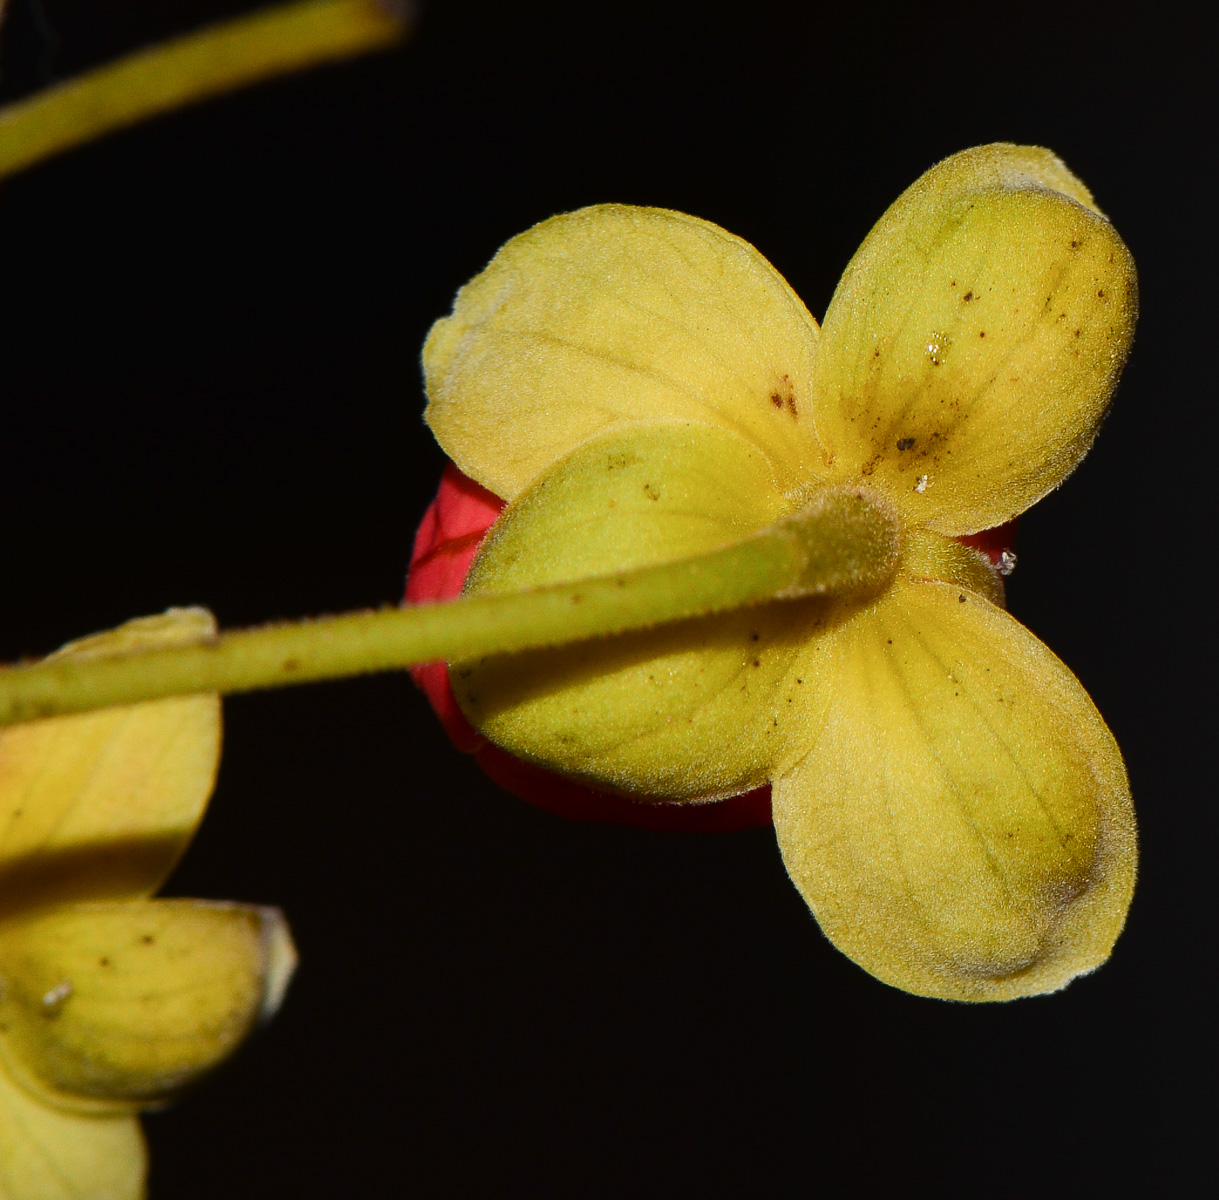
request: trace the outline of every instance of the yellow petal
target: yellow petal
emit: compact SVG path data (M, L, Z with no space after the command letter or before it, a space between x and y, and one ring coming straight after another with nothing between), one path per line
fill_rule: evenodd
M817 330L811 315L776 270L748 244L707 221L660 209L605 204L552 218L505 244L485 271L459 292L452 315L434 325L423 351L429 401L426 417L442 447L463 471L503 498L512 499L540 473L588 439L635 423L666 419L694 421L734 430L764 450L780 472L796 482L810 470L812 433L806 406Z
M0 914L43 902L149 894L160 885L186 846L202 816L214 782L220 747L220 704L217 696L204 695L158 701L75 716L48 719L0 731ZM94 656L120 649L194 640L215 631L214 618L203 609L175 609L72 644L57 653L62 655Z
M1003 611L947 584L898 581L885 599L816 644L817 705L810 711L805 753L773 786L776 829L787 869L831 941L864 968L890 984L918 994L958 1000L1002 1000L1055 990L1106 960L1124 922L1134 883L1136 852L1134 819L1122 759L1112 736L1077 680L1049 650Z
M147 1153L136 1116L89 1116L66 1112L46 1106L15 1085L0 1069L0 1200L138 1200L143 1197Z
M700 798L737 793L764 782L789 726L789 705L774 699L802 642L824 613L825 604L788 602L558 649L457 664L452 674L456 693L467 714L488 737L517 755L588 782L650 797ZM700 553L746 536L784 516L789 508L764 457L749 441L708 426L659 425L602 437L571 454L506 510L472 568L466 591L492 592L570 580Z
M229 1055L262 1017L269 1016L279 1004L295 964L295 954L286 923L278 910L190 900L140 900L71 906L0 923L1 1047L12 1073L31 1090L62 1106L98 1111L159 1101L191 1082Z
M962 152L933 168L902 195L872 230L843 275L826 315L816 371L815 423L819 437L834 458L835 479L864 480L886 492L912 520L952 535L988 528L1010 519L1062 482L1088 450L1107 407L1131 343L1137 308L1135 271L1129 252L1084 188L1048 150L1001 144Z

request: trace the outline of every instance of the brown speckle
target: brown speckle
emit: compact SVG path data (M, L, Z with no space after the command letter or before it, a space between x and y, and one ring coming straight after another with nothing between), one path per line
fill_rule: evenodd
M960 594L958 598L960 603L966 603L966 597L964 594Z
M896 444L899 451L903 451L911 449L915 444L916 439L912 437L907 437L898 440Z
M111 964L111 960L107 957L102 957L98 959L100 967L109 967Z
M777 392L773 392L770 397L771 403L778 409L783 409L784 405L784 401L782 396Z
M761 665L760 659L755 658L752 664L755 668L759 668Z
M962 298L962 302L969 302L973 299L973 295L972 291L968 291Z
M643 485L643 492L653 501L658 501L660 497L660 491L648 482Z
M291 673L299 670L300 664L298 659L294 658L287 658L282 665L282 670L286 673Z
M985 331L981 331L980 330L979 335L980 338L984 338L986 335Z
M155 941L154 935L146 934L141 936L141 942L146 945L152 945Z

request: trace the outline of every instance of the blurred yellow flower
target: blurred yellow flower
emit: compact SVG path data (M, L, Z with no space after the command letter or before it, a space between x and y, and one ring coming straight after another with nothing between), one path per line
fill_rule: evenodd
M1123 763L1112 736L1072 672L1002 608L1002 582L986 560L953 539L1006 522L1061 483L1086 453L1110 400L1131 341L1138 303L1131 255L1083 186L1050 151L999 143L956 154L921 177L882 217L845 270L821 329L780 275L750 245L707 222L669 211L608 204L553 218L509 242L431 332L424 353L431 428L458 468L510 503L474 563L466 591L495 592L581 578L693 555L742 538L849 491L895 522L898 549L883 585L863 594L796 599L565 648L454 665L454 686L465 713L498 746L568 777L642 798L691 802L736 794L771 781L779 844L789 873L832 942L878 978L923 996L992 1001L1054 990L1105 960L1124 922L1136 873L1136 831Z
M150 899L179 859L202 817L215 780L221 737L219 697L202 694L46 720L0 730L0 1199L5 1200L126 1200L144 1195L146 1154L136 1111L162 1102L227 1056L261 1019L273 1014L281 1000L296 961L290 933L279 910L205 901ZM214 632L214 620L204 609L178 609L74 643L57 653L79 657L189 641Z

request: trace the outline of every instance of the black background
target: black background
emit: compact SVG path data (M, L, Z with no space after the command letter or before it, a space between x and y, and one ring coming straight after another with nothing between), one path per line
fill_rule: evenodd
M1187 22L1170 6L893 6L755 2L720 11L628 4L435 1L404 51L272 85L111 138L7 183L0 198L3 237L0 657L10 659L175 603L208 603L225 625L393 602L400 593L411 537L443 462L422 422L418 349L429 325L506 238L554 212L605 200L672 206L714 220L759 246L820 316L847 257L889 202L924 169L952 151L997 138L1051 145L1090 186L1133 250L1141 272L1143 318L1112 416L1087 463L1022 522L1010 607L1077 671L1124 746L1140 816L1144 853L1136 902L1112 963L1055 997L975 1008L915 999L877 983L827 945L785 876L770 832L686 837L562 822L502 794L454 751L404 676L230 700L222 777L210 811L169 892L282 904L292 920L304 961L278 1020L208 1085L149 1120L155 1198L286 1196L955 1196L1178 1195L1213 1173L1215 865L1213 546L1215 429L1212 67L1215 29ZM2 90L7 97L243 5L214 0L42 0L12 0Z

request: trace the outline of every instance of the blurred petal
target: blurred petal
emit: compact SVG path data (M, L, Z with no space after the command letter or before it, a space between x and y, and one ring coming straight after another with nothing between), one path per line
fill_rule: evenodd
M1124 922L1134 883L1136 852L1134 818L1123 765L1113 738L1078 681L1048 649L1001 610L948 584L900 581L878 605L822 639L815 648L818 695L810 711L806 753L774 785L774 822L787 868L831 942L883 981L915 993L956 1000L1001 1000L1056 990L1106 960Z
M433 326L423 353L429 400L427 419L442 446L462 471L508 501L557 460L592 438L641 422L681 419L733 430L763 450L789 485L808 481L816 456L807 403L817 331L813 318L777 271L747 243L708 222L665 210L605 204L549 219L504 245L485 271L459 292L452 315Z
M950 535L969 533L1008 521L1062 482L1090 448L1129 350L1137 311L1135 270L1129 252L1084 188L1049 151L1000 144L962 152L933 168L904 193L875 226L846 270L826 314L817 367L814 415L818 436L834 458L835 479L864 479L889 494L910 519Z
M781 686L803 641L820 621L825 604L786 602L562 648L453 665L453 688L466 713L483 734L512 754L596 786L660 798L706 798L731 795L765 784L778 747L787 743L789 709L776 713L772 693ZM473 566L466 591L496 592L574 579L692 555L747 536L790 511L761 452L737 435L706 426L655 425L603 437L570 455L503 512Z
M55 1103L100 1110L159 1101L196 1079L230 1054L260 1018L272 1015L281 1000L295 964L295 952L283 915L276 909L188 900L136 901L75 905L5 922L0 928L0 971L5 981L1 1045L15 1077Z
M131 1115L87 1116L47 1107L19 1088L0 1069L0 1196L5 1200L139 1200L143 1197L147 1155L137 1117Z
M215 694L165 700L12 726L0 732L0 908L3 912L50 901L130 896L151 893L163 882L192 836L212 791L220 748L220 700ZM126 648L186 642L208 636L216 629L211 614L201 609L174 609L68 645L58 655L96 656Z

